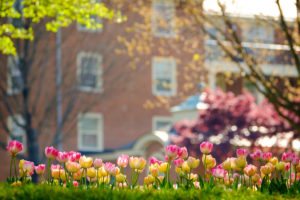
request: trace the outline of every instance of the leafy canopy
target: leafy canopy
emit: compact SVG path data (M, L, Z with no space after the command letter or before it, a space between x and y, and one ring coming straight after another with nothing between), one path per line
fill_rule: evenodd
M16 55L16 49L14 45L13 39L25 39L34 40L34 32L32 28L32 23L39 23L45 19L45 27L47 31L56 32L59 27L68 27L74 20L89 28L94 29L101 28L103 25L92 16L114 20L117 22L121 22L126 19L117 11L114 11L108 8L103 4L96 0L65 0L61 1L57 0L5 0L0 2L0 16L1 20L0 31L0 51L4 54L11 54ZM22 22L22 26L17 27L9 23L7 19L20 19ZM18 1L21 2L21 9L16 9Z

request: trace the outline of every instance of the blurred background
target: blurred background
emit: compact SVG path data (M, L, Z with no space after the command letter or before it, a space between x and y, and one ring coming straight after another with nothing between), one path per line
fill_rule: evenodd
M245 147L254 150L259 148L266 152L271 151L279 157L283 151L291 151L298 154L300 149L300 58L299 54L300 30L299 1L290 0L272 1L266 0L262 1L238 0L234 1L194 0L91 0L86 13L75 15L76 4L68 9L62 6L58 9L45 3L45 10L49 13L52 8L54 14L43 14L39 20L28 14L22 0L9 1L9 7L21 15L3 14L5 6L1 8L1 21L0 88L0 140L1 148L0 180L5 180L9 170L9 157L6 152L5 148L10 140L18 140L24 144L24 150L19 157L39 163L45 162L44 150L45 146L54 146L61 151L78 151L84 154L114 162L119 155L142 156L148 160L153 156L160 160L164 160L164 146L171 144L187 147L190 155L200 157L199 144L206 139L214 144L213 154L219 162L226 156L235 156L235 149ZM4 36L10 37L15 51L6 51ZM20 31L10 35L6 25L11 25ZM115 17L110 17L110 12L115 13ZM63 24L60 17L65 16ZM37 9L36 14L43 11Z

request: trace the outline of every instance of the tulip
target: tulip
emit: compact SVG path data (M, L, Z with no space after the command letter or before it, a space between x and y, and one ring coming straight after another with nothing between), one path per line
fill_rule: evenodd
M6 148L8 152L11 157L10 168L10 181L12 181L12 167L14 163L15 175L15 179L17 179L17 171L15 158L17 154L23 150L23 144L15 140L11 141L10 141L8 146Z
M262 160L265 162L269 162L272 158L272 153L264 153L262 156Z
M34 172L35 166L34 168L34 163L29 161L24 161L23 166L22 164L22 169L24 173L25 171L27 176L31 176Z
M176 145L170 145L165 147L166 154L168 157L168 158L172 160L173 159L177 157L178 152L180 148Z
M183 165L182 163L182 171L186 173L190 173L191 169L188 164L187 161L184 161Z
M276 166L278 162L278 158L276 157L274 157L270 159L269 162L274 166Z
M129 156L127 155L123 155L123 154L117 158L117 162L118 166L120 166L123 172L123 168L126 168L128 164L129 160Z
M79 171L81 167L79 163L75 162L68 161L66 164L66 169L71 173L75 173Z
M259 181L260 179L259 173L258 175L257 173L253 175L252 178L253 182L255 183Z
M284 171L285 169L285 163L281 161L282 162L278 162L276 165L276 169L279 171Z
M161 164L158 166L158 168L161 173L165 173L169 170L169 166L168 163L165 162Z
M267 164L267 165L261 167L261 171L264 175L268 175L272 173L272 166Z
M200 160L190 156L187 161L188 164L191 169L197 168L199 166L200 162Z
M144 170L144 169L146 165L146 160L144 158L140 157L130 157L129 162L130 167L133 169Z
M45 170L45 165L44 164L40 164L37 166L35 166L35 170L36 174L41 175L43 175Z
M54 179L59 179L60 177L60 170L62 170L61 166L59 165L51 165L51 174Z
M102 167L103 163L102 159L95 159L94 162L94 167L97 169L101 167Z
M81 158L80 156L79 163L80 164L82 168L86 169L92 166L93 162L93 159L90 157L82 156Z
M295 156L293 153L283 153L282 158L283 161L286 162L291 162L292 160Z
M246 157L242 156L241 156L239 157L238 157L236 161L237 167L243 169L246 165L247 164Z
M87 169L87 176L91 179L96 177L96 169L93 167L91 167Z
M254 160L261 160L262 158L262 154L261 150L258 150L254 152L255 153L250 154L250 157Z
M257 167L251 164L249 165L248 165L244 168L244 172L247 176L251 177L256 174L257 170Z
M227 171L230 171L231 169L231 158L227 158L222 164L223 169Z
M174 165L177 167L181 167L184 161L184 159L180 158L176 160L174 160Z
M116 169L115 165L109 162L107 162L104 164L104 168L106 172L110 175L115 175L117 170Z
M159 168L158 164L151 164L149 168L150 174L154 177L158 177L159 173L159 171L158 166Z
M58 152L60 151L56 150L53 146L49 147L46 147L45 150L45 154L48 159L48 169L47 171L48 183L50 183L50 170L51 160L55 159L58 155Z
M299 163L299 158L295 157L294 157L291 162L291 163L293 166L297 166Z
M200 150L202 153L207 155L208 154L211 152L213 148L213 144L209 142L202 142L200 145Z
M123 174L117 174L116 177L116 181L119 183L124 183L126 179L126 176Z
M77 181L73 181L73 185L74 187L78 187L78 185L79 185Z
M186 147L181 147L183 148L179 148L178 153L178 157L182 159L186 159L188 156L188 152Z
M68 160L68 153L66 152L59 152L56 158L58 162L62 163L66 163Z
M81 180L83 176L84 177L85 176L84 171L85 170L81 169L76 172L72 173L72 178L77 181ZM80 166L79 163L78 165Z
M215 178L222 179L224 178L227 172L223 169L220 169L216 168L218 169L213 169L212 172L212 174Z
M246 157L248 154L248 150L246 149L237 149L236 152L238 158L241 157Z
M204 164L206 168L211 169L211 168L215 167L216 163L215 157L214 159L211 155L203 155L202 157L202 161Z
M69 151L68 157L69 161L74 162L80 161L79 160L81 156L81 153L72 151L70 153Z
M103 165L100 169L99 167L99 172L101 172L97 175L100 177L104 177L108 176L108 173L105 169Z

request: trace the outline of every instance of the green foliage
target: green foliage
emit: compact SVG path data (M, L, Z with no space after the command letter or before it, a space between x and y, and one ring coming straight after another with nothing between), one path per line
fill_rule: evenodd
M96 188L87 190L80 188L67 188L43 185L35 185L32 184L28 185L16 187L6 185L0 185L0 199L10 200L11 199L27 199L25 200L37 199L41 200L46 199L53 199L57 200L62 199L123 199L154 199L158 200L179 199L235 199L239 200L243 199L247 200L258 199L262 199L266 200L271 199L298 199L300 196L290 194L286 196L265 194L256 191L246 190L225 190L220 187L215 187L209 190L188 189L188 190L179 188L178 190L170 189L163 189L159 190L149 189L150 190L144 189L126 190L128 189L113 190L109 188L105 189Z
M27 25L23 25L22 27L15 27L11 24L5 23L0 25L0 51L4 54L16 54L16 50L14 45L12 39L27 39L34 40L34 34L31 27L32 23L40 23L42 19L46 19L46 30L56 32L59 27L68 27L72 22L76 21L90 29L95 29L103 27L100 21L95 20L95 17L105 18L111 20L113 19L120 23L127 18L121 16L120 12L116 12L107 8L103 3L99 3L95 0L65 0L61 1L53 0L23 0L22 2L23 6L22 13L19 13L14 7L15 0L6 0L5 2L1 1L0 12L0 17L3 18L10 19L8 18L18 19L22 17L22 22L26 22Z

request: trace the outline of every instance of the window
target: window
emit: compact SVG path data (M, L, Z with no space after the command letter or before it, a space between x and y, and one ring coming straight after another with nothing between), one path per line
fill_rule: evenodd
M152 3L152 10L153 8L152 17L152 29L154 36L159 37L174 37L175 33L175 22L174 24L175 11L174 2L171 0L153 0Z
M152 120L152 127L153 131L158 130L159 130L168 126L172 124L172 119L171 117L159 116L154 116Z
M82 52L80 53L79 53L77 58L78 66L77 70L78 74L78 86L80 90L90 92L101 92L102 88L102 71L101 66L102 62L102 58L100 54L92 53Z
M269 43L274 43L274 31L272 27L270 26L264 26L261 24L254 24L243 27L242 35L243 41L250 42Z
M219 61L223 59L224 61L225 56L222 50L218 45L206 44L205 47L205 60L208 61Z
M77 29L78 31L89 32L101 32L102 30L102 26L101 28L91 29L93 28L88 28L83 24L82 24L79 22L77 22ZM102 24L102 19L96 15L90 15L90 19L94 21L97 24ZM96 0L97 3L101 3L101 0Z
M103 119L101 114L91 113L88 113L84 114L80 114L78 118L78 146L79 150L96 151L103 150Z
M9 56L8 59L8 65L7 63L8 68L7 85L7 90L8 94L16 94L20 93L23 87L22 75L20 70L19 67L19 57L17 56Z
M175 59L171 58L161 57L154 57L152 60L152 83L153 81L152 87L152 91L154 95L169 96L175 96L176 94L176 63Z
M8 142L12 140L16 140L22 143L23 145L23 151L21 152L24 152L26 148L26 135L24 129L20 126L18 125L24 125L25 123L24 119L20 116L22 115L16 115L8 117L8 122L7 120L9 132L11 133L11 137L9 137Z

